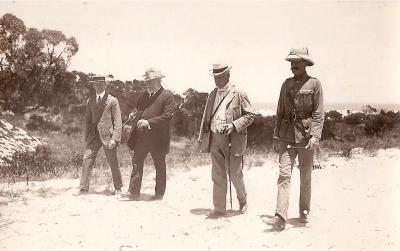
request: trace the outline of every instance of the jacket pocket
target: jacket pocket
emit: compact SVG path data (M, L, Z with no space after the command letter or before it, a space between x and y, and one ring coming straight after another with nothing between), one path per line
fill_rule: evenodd
M304 89L306 90L300 90L299 93L299 104L301 108L300 109L304 111L311 111L313 106L313 99L314 91L309 89Z

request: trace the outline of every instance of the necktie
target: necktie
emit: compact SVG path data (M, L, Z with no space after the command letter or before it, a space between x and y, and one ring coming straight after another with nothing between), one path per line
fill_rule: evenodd
M99 105L101 100L100 96L97 96L96 103L98 105Z

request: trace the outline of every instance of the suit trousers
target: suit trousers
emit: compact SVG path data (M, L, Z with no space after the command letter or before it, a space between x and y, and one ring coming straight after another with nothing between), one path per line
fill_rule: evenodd
M214 211L225 212L226 210L227 177L228 175L236 190L237 197L240 202L245 202L247 196L243 177L242 166L242 160L243 156L235 156L230 153L229 142L229 136L225 134L220 134L212 133L211 137L210 148L212 163L213 196Z
M121 189L122 185L122 180L118 162L117 153L117 146L110 150L107 145L103 145L100 139L96 139L91 145L87 147L84 154L83 159L82 173L80 183L80 189L88 190L90 181L91 172L95 163L96 158L99 150L100 150L101 146L104 150L106 157L108 163L111 168L112 176L115 190Z
M143 147L136 147L132 161L133 167L130 180L129 191L132 195L140 195L140 192L143 174L144 162L147 155L150 151L156 171L156 176L155 195L164 195L166 188L166 162L165 160L166 154L163 154L158 151L151 150L151 149L145 146Z
M298 157L300 176L300 187L299 210L299 214L308 214L310 210L311 188L311 175L312 171L314 150L310 150L302 148L295 148L287 149L288 143L280 140L279 145L279 177L277 183L278 191L276 209L276 214L281 216L283 219L287 220L287 212L289 204L290 188L292 170L295 163L296 157ZM307 142L304 143L294 144L295 147L303 147L307 145Z

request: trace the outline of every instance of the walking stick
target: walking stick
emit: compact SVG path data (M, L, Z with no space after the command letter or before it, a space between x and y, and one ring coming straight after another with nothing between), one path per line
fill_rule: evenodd
M228 168L229 184L230 201L231 211L232 209L232 190L231 173L230 165L231 149L231 136L229 133L228 138L229 139L228 146Z

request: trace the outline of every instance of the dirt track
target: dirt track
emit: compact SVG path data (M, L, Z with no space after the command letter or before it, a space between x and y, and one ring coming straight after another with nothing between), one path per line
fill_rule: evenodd
M245 214L239 214L235 211L230 212L228 217L216 220L206 220L206 214L212 210L212 188L210 167L199 167L187 172L169 173L166 195L162 201L151 201L149 196L153 194L154 172L144 178L141 201L128 201L124 198L118 199L104 192L104 187L93 187L94 193L77 197L73 196L79 180L53 180L31 184L28 191L24 192L23 196L14 201L4 198L0 198L0 249L9 250L267 250L400 250L400 150L381 150L375 158L357 154L353 159L331 158L325 164L325 169L313 171L311 222L305 227L296 220L297 212L299 183L298 170L293 172L288 224L284 232L274 232L262 221L273 215L276 197L276 182L278 171L275 163L268 161L263 166L245 170L245 180L248 192L249 208ZM0 184L2 191L27 189L23 184L16 184L10 187L6 184ZM237 201L234 200L234 211L238 208Z

